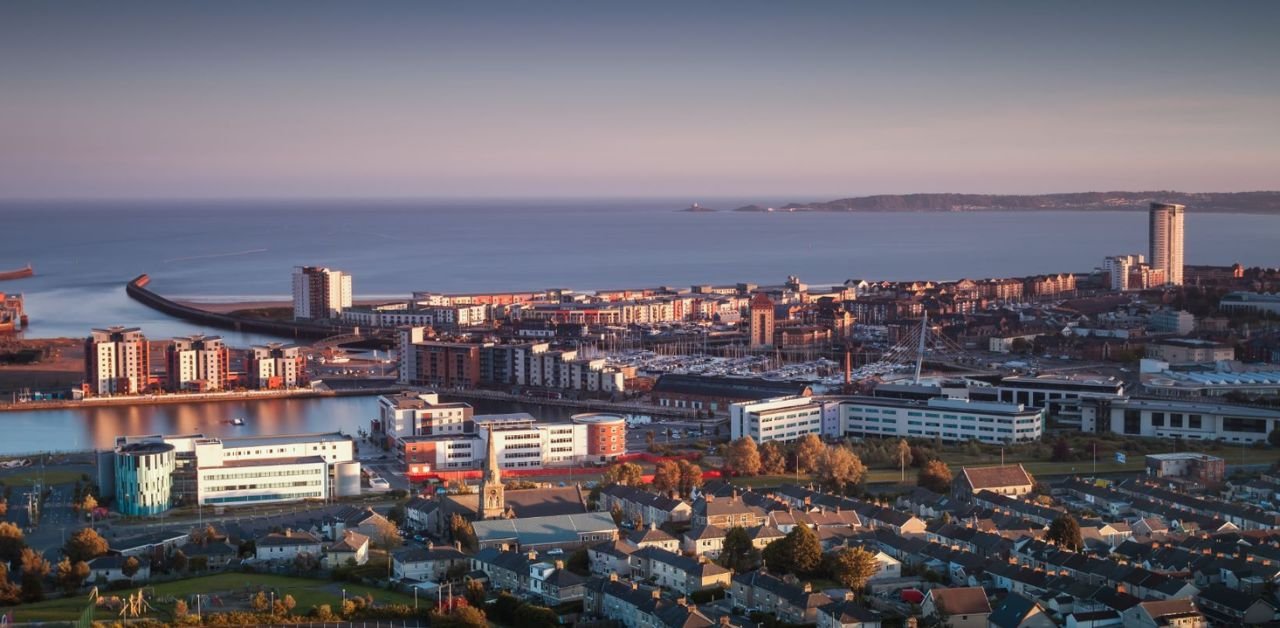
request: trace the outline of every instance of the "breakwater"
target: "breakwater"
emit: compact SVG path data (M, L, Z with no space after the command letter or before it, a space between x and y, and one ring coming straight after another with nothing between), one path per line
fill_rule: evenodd
M217 328L243 332L252 332L302 340L316 340L340 336L355 335L362 330L355 326L307 321L294 321L274 320L217 313L177 303L146 288L151 278L146 274L142 274L126 284L126 292L129 297L153 309L176 318ZM393 343L389 331L373 330L371 335L366 334L367 339L353 344L382 348Z

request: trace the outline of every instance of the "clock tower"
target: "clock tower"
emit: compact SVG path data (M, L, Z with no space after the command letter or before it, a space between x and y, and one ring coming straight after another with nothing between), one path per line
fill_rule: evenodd
M504 490L495 447L495 432L490 428L486 442L486 455L480 487L480 492L477 510L477 518L481 520L503 518L506 511Z

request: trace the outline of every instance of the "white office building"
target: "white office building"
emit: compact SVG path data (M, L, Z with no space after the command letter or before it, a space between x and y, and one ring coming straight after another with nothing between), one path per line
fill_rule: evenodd
M342 271L321 267L299 266L294 269L292 280L292 290L294 319L339 319L344 309L352 307L352 277Z
M590 425L585 423L557 422L540 422L526 413L474 417L475 433L405 436L397 439L397 453L408 475L421 475L439 471L477 469L483 465L489 439L493 439L500 469L532 469L570 465L597 460L589 451Z
M1129 289L1129 281L1130 271L1145 262L1144 256L1140 254L1127 254L1105 257L1103 265L1103 271L1108 276L1110 289L1116 291L1125 291Z
M166 447L174 458L172 494L161 499L165 503L196 503L204 505L228 506L327 499L361 494L360 463L355 460L355 444L350 436L336 432L324 433L228 438L207 437L202 434L176 435L153 435L117 438L117 450L100 454L100 466L104 457L119 458L143 445ZM128 489L132 484L129 477L118 471L110 494Z
M823 405L809 397L797 396L767 399L759 401L730 404L730 416L731 438L735 440L748 435L759 444L768 441L791 441L809 434L822 435Z
M839 400L840 433L830 436L913 438L940 438L945 441L961 441L976 440L988 443L1037 442L1043 435L1044 411L1019 404L988 402L976 402L960 399L934 398L922 401L874 397L853 397Z
M1280 425L1280 409L1275 409L1170 399L1135 399L1129 398L1095 404L1096 412L1100 413L1099 422L1110 427L1111 432L1124 435L1197 440L1219 440L1231 443L1247 443L1266 442L1269 433Z

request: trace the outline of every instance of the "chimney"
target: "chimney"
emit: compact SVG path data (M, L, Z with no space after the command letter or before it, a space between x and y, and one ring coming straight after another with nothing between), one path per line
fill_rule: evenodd
M461 551L461 542L459 541L455 541L454 544L455 548L459 551Z
M638 585L635 581L631 581L630 585L632 590L636 590L638 589ZM616 573L615 576L616 578Z
M656 530L656 522L652 521L649 524L649 530Z
M609 581L612 582L617 582L618 580L618 574L615 572L610 572L609 577Z
M676 599L676 603L680 606L687 606L687 599L685 596L681 596Z
M723 628L728 628L730 625L730 619L728 615L721 615L719 619L719 625Z
M658 588L656 588L652 590L651 594L652 598L656 600L661 598L661 590Z
M292 537L292 530L289 528L285 528L283 532L284 536L287 538Z
M706 503L710 503L714 502L714 498L715 498L714 494L708 493L707 492L704 496Z
M852 590L846 590L844 597L844 601L854 601L856 598L856 596Z
M564 561L562 560L555 560L554 565L557 570L561 570L564 569Z
M535 550L530 550L527 554L527 558L532 561L537 560L538 554Z

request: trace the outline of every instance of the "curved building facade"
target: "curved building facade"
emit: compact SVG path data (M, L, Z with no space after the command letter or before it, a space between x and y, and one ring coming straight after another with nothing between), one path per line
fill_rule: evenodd
M170 507L175 467L175 446L162 442L142 442L127 444L117 448L113 457L115 480L116 510L125 516L149 516L161 514Z
M626 421L624 416L618 414L602 413L584 413L571 416L572 423L587 425L587 454L595 459L602 461L615 458L626 453Z

